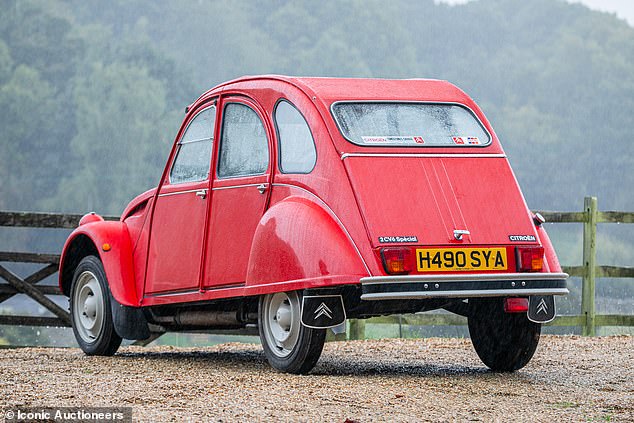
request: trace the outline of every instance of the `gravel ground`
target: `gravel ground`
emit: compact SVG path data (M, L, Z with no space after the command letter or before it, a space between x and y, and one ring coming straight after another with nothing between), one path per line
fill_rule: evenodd
M259 346L234 343L199 349L167 347L124 347L113 357L87 357L79 349L47 348L0 349L0 406L58 407L67 406L132 406L134 421L324 421L331 422L410 421L634 421L634 338L626 336L589 338L570 336L543 336L535 356L528 366L513 374L493 374L482 365L467 339L376 340L328 343L316 368L306 377L278 373L269 367Z

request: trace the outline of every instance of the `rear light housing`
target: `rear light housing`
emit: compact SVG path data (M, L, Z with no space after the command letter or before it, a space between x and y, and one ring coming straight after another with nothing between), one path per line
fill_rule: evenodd
M518 272L540 272L543 268L544 248L540 246L533 246L529 247L516 247L516 264Z
M381 257L386 273L396 275L409 274L413 269L414 262L413 259L413 255L411 249L407 247L389 247L381 249Z
M523 313L528 311L529 303L527 298L506 298L504 302L504 309L505 313Z

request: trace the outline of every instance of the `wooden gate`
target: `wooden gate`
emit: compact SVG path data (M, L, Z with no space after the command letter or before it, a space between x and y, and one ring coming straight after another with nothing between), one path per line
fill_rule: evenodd
M0 325L44 326L53 327L71 327L69 312L58 305L46 296L62 295L58 287L37 285L46 278L58 272L60 256L56 254L44 254L28 252L0 252L0 279L5 282L0 281L0 304L18 294L24 294L44 307L56 316L54 317L27 316L15 315L0 315ZM71 229L76 228L82 215L24 212L0 212L0 227L17 227L40 228ZM23 278L17 275L2 264L7 262L32 263L42 265L39 269L28 276ZM117 217L106 217L110 220L117 220Z

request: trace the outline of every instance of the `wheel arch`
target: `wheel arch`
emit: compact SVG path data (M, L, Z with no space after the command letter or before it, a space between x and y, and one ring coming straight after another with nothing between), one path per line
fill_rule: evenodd
M104 268L112 296L120 305L138 307L139 303L136 288L133 261L133 253L129 233L124 222L98 221L82 225L73 231L65 243L60 259L59 276L59 288L65 295L69 297L74 273L80 261L86 256L93 255L100 259Z
M246 280L247 286L260 285L291 281L306 282L298 289L327 285L332 280L342 281L348 279L348 283L358 283L359 277L368 275L368 270L357 248L341 223L331 211L311 199L299 196L290 196L270 207L262 218L256 230L251 248Z
M70 296L70 291L75 270L84 257L92 255L99 257L99 254L95 244L89 236L80 233L70 239L65 246L61 256L59 272L59 285L60 289L65 296Z

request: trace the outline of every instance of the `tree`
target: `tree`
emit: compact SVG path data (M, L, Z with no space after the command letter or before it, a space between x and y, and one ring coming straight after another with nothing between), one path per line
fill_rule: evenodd
M129 199L156 184L161 172L161 163L168 154L170 138L176 133L175 117L166 110L166 90L162 83L150 77L147 69L119 64L106 65L96 64L90 74L78 80L75 93L77 133L71 142L74 161L68 165L72 168L71 175L61 182L57 198L62 199L65 208L69 210L98 210L105 213L121 212Z
M53 107L51 98L53 91L47 82L42 80L37 70L24 65L18 65L12 72L5 84L0 85L0 127L3 128L0 134L0 181L0 209L20 209L27 208L38 201L38 195L52 186L46 175L45 167L52 164L56 140L49 136L55 123L50 120L50 111Z

